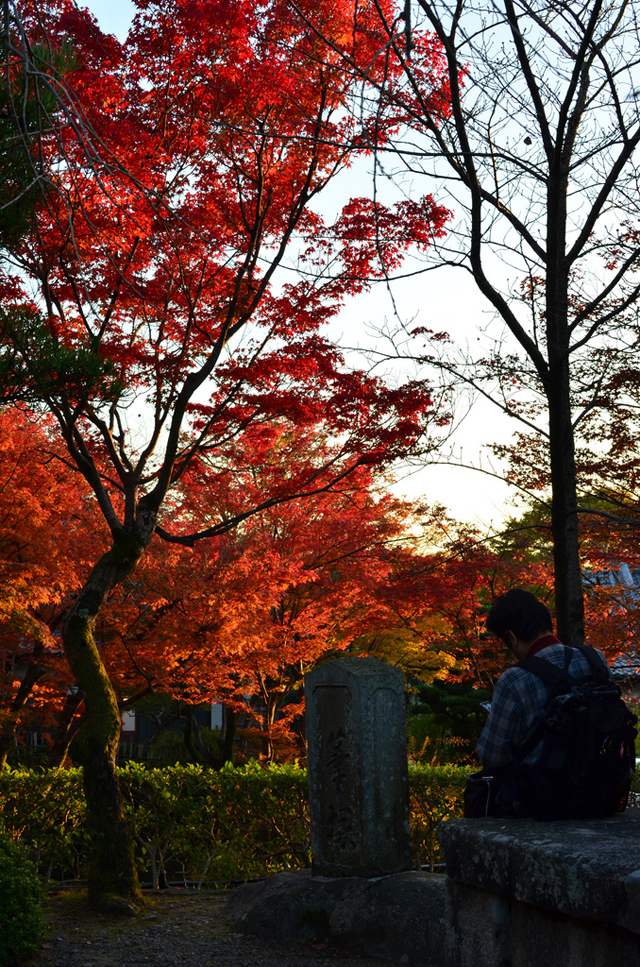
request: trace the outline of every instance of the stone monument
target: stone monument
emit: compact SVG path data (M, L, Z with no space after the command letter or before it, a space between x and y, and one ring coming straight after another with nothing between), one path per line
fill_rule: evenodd
M313 875L378 877L410 869L412 862L409 831L409 799L403 674L400 670L376 659L346 656L319 666L305 676L305 688Z

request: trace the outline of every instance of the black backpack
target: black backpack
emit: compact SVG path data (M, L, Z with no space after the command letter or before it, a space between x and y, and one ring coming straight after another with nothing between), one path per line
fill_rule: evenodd
M540 657L526 658L516 666L535 674L550 686L550 694L542 721L517 750L514 767L501 777L498 798L499 813L503 815L530 816L541 819L577 819L600 818L623 811L627 803L635 761L636 716L630 712L621 697L621 688L611 680L607 664L593 648L580 646L579 650L590 664L590 675L575 679L567 672L572 656L572 649L565 647L564 670ZM541 741L542 747L540 758L533 765L525 766L524 761Z

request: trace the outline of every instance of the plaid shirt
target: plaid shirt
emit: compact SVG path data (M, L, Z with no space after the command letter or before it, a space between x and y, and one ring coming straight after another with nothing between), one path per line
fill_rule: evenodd
M530 735L543 717L551 687L533 673L517 667L510 667L500 677L494 691L490 713L477 745L477 750L484 769L495 768L512 762L517 747ZM541 649L536 655L563 669L565 660L564 645L555 642ZM578 650L574 650L567 672L574 678L589 676L592 672L588 661ZM524 761L528 764L534 763L542 753L540 743ZM602 658L602 653L595 649Z

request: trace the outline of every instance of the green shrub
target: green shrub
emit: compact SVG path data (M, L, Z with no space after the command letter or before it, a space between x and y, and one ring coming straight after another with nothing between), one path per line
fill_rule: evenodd
M407 727L408 749L411 758L420 763L436 765L454 764L480 768L475 752L478 739L487 718L487 713L482 703L490 699L490 691L467 684L436 681L430 684L420 683L408 709Z
M13 771L7 770L0 772L0 809L6 834L14 841L19 841L25 844L45 883L86 876L87 834L84 828L85 805L82 787L82 773L80 768L47 772L22 769Z
M263 876L279 870L310 866L306 772L297 765L262 767L253 761L243 767L226 766L218 772L197 765L178 765L162 769L147 769L133 762L119 772L126 814L130 818L141 861L145 860L155 886L161 867L171 880L179 879L198 884Z
M44 929L41 904L42 900L42 888L34 866L26 857L22 848L0 832L0 967L15 967L23 958L36 950L42 937Z
M253 761L242 767L226 766L219 772L197 765L179 765L150 769L136 762L118 770L125 814L132 828L140 877L156 886L162 869L169 880L199 885L264 876L282 870L309 867L310 856L307 773L297 765L273 765L266 769ZM25 845L45 882L84 878L87 874L90 843L84 825L84 804L80 769L53 772L7 771L0 773L0 806L8 837ZM415 766L410 768L411 826L416 865L433 869L441 861L436 827L445 819L461 815L464 777L468 770L457 767Z
M458 766L445 766L411 765L409 773L410 799L411 803L410 818L412 844L418 867L427 866L432 872L442 861L437 833L437 829L442 821L462 817L465 779L470 769Z

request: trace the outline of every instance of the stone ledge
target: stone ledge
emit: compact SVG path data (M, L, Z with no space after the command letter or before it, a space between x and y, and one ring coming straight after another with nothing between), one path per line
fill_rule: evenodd
M445 911L445 875L409 872L372 879L356 877L332 878L312 875L309 871L275 874L267 880L238 887L231 896L225 911L235 922L235 930L281 940L313 939L330 942L365 955L383 958L412 967L443 967L446 934Z
M620 815L604 820L548 822L509 819L455 820L442 824L439 834L448 876L456 881L476 888L498 897L508 898L580 919L615 924L640 934L640 809L631 809Z

